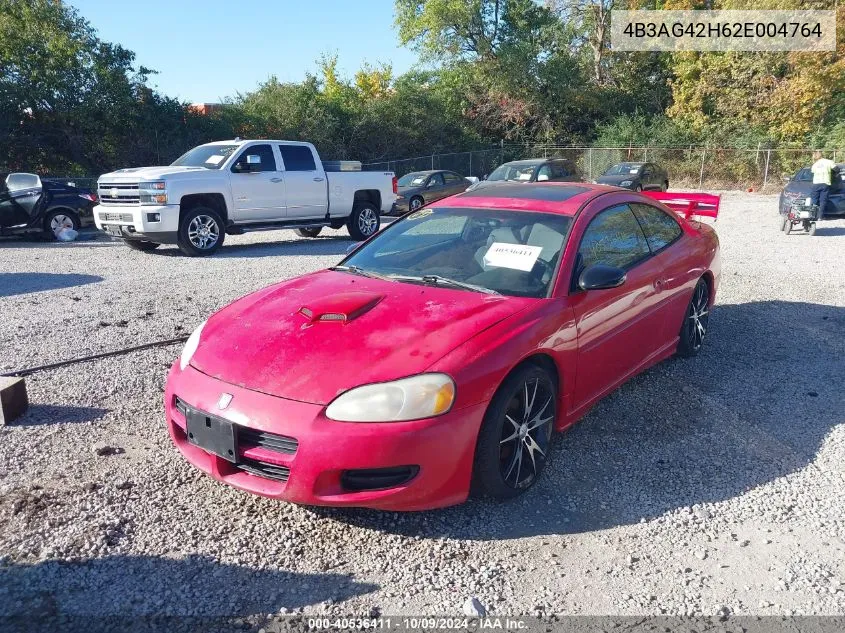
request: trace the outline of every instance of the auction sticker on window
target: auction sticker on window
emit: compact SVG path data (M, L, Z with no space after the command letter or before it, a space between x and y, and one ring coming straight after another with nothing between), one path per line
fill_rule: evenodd
M485 254L483 260L485 267L498 267L507 268L529 272L533 267L542 251L542 246L535 246L494 242Z

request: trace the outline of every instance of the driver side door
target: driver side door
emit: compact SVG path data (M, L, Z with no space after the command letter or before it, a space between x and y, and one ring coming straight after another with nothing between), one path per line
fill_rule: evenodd
M570 289L570 302L575 316L578 345L576 378L573 402L575 410L586 408L634 373L661 348L662 313L659 309L661 288L662 266L658 259L653 257L646 237L628 204L619 204L598 212L589 222L580 239L576 263ZM620 287L608 289L582 290L578 285L578 278L583 270L594 264L605 264L626 270L626 280Z
M442 171L431 175L428 180L425 188L422 193L426 204L440 199L448 195Z
M272 144L255 144L242 149L230 168L230 179L234 209L232 219L238 222L259 222L280 221L286 219L286 195L284 173L278 169L279 162ZM259 163L251 165L247 162L249 156L258 156Z

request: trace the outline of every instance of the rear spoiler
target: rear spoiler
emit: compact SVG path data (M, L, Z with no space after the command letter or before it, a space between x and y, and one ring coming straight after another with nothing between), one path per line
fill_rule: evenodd
M720 196L703 193L679 193L648 191L643 191L642 194L660 202L686 219L690 219L694 216L717 218L720 205Z

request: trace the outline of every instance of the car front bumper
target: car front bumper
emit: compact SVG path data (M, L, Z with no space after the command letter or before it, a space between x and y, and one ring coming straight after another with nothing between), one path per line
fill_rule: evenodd
M94 219L97 228L115 237L120 237L125 239L146 240L161 243L175 243L179 224L180 205L148 205L138 206L118 205L108 206L100 204L94 207Z
M170 371L165 392L165 405L168 430L177 448L190 463L216 479L248 492L305 505L364 507L386 510L424 510L461 503L468 497L476 439L486 407L485 403L454 411L436 418L407 422L383 423L345 423L325 418L325 406L284 399L239 387L208 376L190 366L182 371L176 361ZM253 437L256 431L295 440L295 453L279 452L238 439L235 463L188 442L186 417L177 405L177 398L194 409L233 423L236 437ZM415 474L408 481L386 488L357 490L345 485L349 473L391 468L411 466ZM231 396L230 404L221 410L219 406L223 393ZM262 467L270 476L262 475Z

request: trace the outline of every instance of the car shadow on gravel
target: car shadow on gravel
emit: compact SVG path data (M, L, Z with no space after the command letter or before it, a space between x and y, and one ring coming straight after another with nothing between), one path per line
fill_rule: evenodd
M105 416L110 410L97 407L54 405L42 405L36 404L29 407L25 414L13 422L9 423L9 426L38 426L68 423L81 423L95 421Z
M646 521L675 510L726 501L811 465L832 427L845 422L845 390L841 389L845 346L845 308L805 303L765 301L719 306L713 311L708 338L700 355L692 359L672 359L640 375L601 401L582 421L557 438L550 463L536 487L515 500L503 503L480 500L434 512L406 514L342 510L320 511L341 522L413 536L488 540L586 532ZM774 520L787 520L794 508L757 504L758 512ZM717 518L718 509L704 506L690 520Z
M63 289L101 282L104 278L96 275L69 273L46 273L24 272L22 273L0 273L0 297L6 297L50 290Z
M192 618L212 618L276 614L283 608L289 611L329 600L342 601L378 590L377 584L355 582L350 574L317 573L313 574L257 569L219 562L208 556L192 555L181 559L145 556L119 555L82 561L48 561L31 564L0 563L0 629L4 618L43 616L87 617L93 627L117 616L139 624L152 615L174 617L173 624Z

